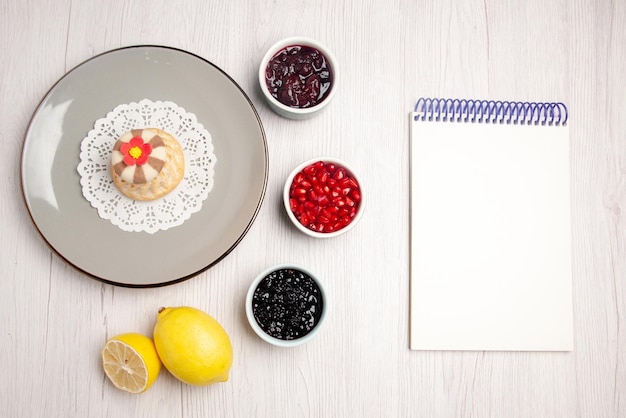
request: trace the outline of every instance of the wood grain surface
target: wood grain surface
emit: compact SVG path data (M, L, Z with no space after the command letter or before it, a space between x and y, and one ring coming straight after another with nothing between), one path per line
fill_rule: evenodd
M0 256L0 409L5 417L209 417L626 417L626 216L626 47L626 1L401 0L147 1L2 0L0 9ZM251 229L235 250L216 266L186 282L154 289L128 289L97 282L67 264L48 247L33 225L21 195L20 163L22 144L32 114L50 87L71 68L103 51L136 44L168 45L198 54L226 71L248 93L260 116L268 139L270 173L265 201ZM574 321L575 349L567 353L484 352L413 352L408 349L409 277L408 113L420 96L566 102L570 113ZM150 391L137 397L115 389L101 371L100 350L108 337L125 331L151 332L159 306L191 305L206 310L223 324L232 339L235 358L229 382L202 388L186 386L164 371ZM321 274L331 297L331 313L321 333L308 343L295 349L278 349L260 340L247 325L244 309L245 292L256 274L272 264L298 262ZM339 237L322 241L308 238L291 226L281 205L284 178L301 161L323 155L344 159L360 172L367 201L366 215L354 229ZM258 64L269 45L293 34L315 38L333 50L340 64L339 92L326 111L313 119L295 122L278 117L262 100L257 81Z

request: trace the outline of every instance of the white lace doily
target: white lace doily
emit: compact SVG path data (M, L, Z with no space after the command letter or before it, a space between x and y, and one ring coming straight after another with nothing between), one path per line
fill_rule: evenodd
M137 103L121 104L103 118L96 121L93 128L81 143L80 162L77 169L81 177L80 181L83 195L97 211L100 217L109 220L124 231L143 231L151 234L180 225L194 213L199 211L213 186L214 166L217 160L213 152L213 146L210 133L197 120L195 115L171 102L152 101L144 99ZM133 129L141 129L147 127L158 128L171 134L178 140L183 149L185 160L184 178L175 189L161 198L151 201L137 201L123 195L114 184L110 170L112 147L120 136Z

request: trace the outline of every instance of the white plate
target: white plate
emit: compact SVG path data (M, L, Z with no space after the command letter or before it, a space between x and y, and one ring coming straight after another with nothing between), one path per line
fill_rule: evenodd
M235 81L213 64L193 54L173 48L157 46L136 46L106 52L86 61L69 72L52 87L35 111L26 134L22 154L21 176L24 198L35 226L51 248L69 263L93 277L112 284L135 287L144 287L166 285L189 278L217 263L234 249L250 228L263 202L268 178L268 155L265 134L259 117L251 101ZM79 175L76 169L79 162L80 144L96 121L119 104L135 102L145 98L173 102L193 113L211 134L217 161L215 167L214 186L200 212L194 214L183 225L153 234L138 232L125 232L99 216L82 195Z

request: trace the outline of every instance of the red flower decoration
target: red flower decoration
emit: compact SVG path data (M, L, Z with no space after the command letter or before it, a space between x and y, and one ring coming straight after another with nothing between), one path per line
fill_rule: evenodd
M152 151L152 147L149 143L145 143L141 137L133 137L130 141L121 145L120 151L123 155L123 160L125 164L131 166L136 164L141 166L147 162L148 158Z

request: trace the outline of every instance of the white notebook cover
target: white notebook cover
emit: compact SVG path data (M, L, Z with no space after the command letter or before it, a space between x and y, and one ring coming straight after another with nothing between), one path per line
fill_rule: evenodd
M411 207L410 348L414 350L475 350L570 351L573 346L573 319L571 273L571 220L569 174L569 130L567 126L533 126L514 124L446 122L416 120L417 113L411 113Z

